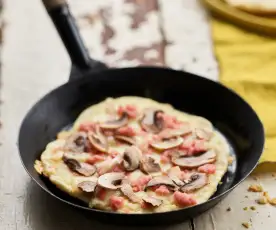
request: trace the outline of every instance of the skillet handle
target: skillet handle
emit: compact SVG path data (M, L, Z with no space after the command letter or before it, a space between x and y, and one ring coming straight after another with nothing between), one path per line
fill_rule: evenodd
M64 44L71 59L72 63L72 68L71 75L69 81L72 79L81 77L85 73L89 72L102 70L107 68L106 65L98 61L91 59L82 39L80 35L79 30L71 13L68 5L66 0L42 0L43 3L57 30Z

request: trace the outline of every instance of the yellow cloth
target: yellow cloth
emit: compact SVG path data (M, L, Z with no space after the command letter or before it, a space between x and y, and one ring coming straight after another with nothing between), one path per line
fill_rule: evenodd
M249 103L254 108L264 124L266 136L265 150L261 158L261 162L276 162L276 39L269 38L245 31L234 25L223 22L213 19L212 25L216 56L220 66L220 81L225 85L233 89Z

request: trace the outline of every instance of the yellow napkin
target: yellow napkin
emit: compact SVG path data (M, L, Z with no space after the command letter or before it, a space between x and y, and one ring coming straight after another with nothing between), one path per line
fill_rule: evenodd
M248 102L256 111L260 117L265 127L266 139L265 149L260 162L276 162L276 39L269 38L248 32L234 25L214 19L212 21L213 36L216 54L220 67L220 81L227 86L234 90Z

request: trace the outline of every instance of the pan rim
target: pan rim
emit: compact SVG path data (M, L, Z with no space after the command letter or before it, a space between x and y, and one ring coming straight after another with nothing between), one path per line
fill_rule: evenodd
M259 117L253 108L242 98L236 92L220 83L189 72L184 71L176 70L166 67L140 66L136 67L112 68L93 73L93 75L100 75L104 73L112 72L117 71L122 71L139 69L152 70L158 70L174 72L180 74L185 74L190 75L189 77L197 78L210 83L215 84L220 87L226 90L230 93L234 95L240 101L251 110L252 114L255 116L256 120L260 125L261 131L261 145L259 146L260 150L259 156L257 156L257 160L254 164L252 168L235 184L221 193L213 197L202 203L192 206L175 210L168 211L164 212L148 213L121 213L103 210L82 206L66 200L56 195L51 191L43 186L32 176L30 172L27 168L23 161L22 156L20 149L20 138L22 135L22 127L28 118L41 102L51 96L55 92L59 90L64 87L70 86L72 84L83 84L82 82L90 81L91 77L89 73L81 78L72 80L61 85L51 90L45 95L38 99L33 106L29 109L27 113L24 117L21 123L17 141L18 145L18 150L21 163L26 171L33 181L46 192L61 201L75 207L88 211L92 211L106 214L110 215L131 216L148 216L164 214L180 212L184 210L188 210L205 205L221 198L230 192L246 179L249 175L256 167L264 149L264 143L265 139L264 128L262 123Z

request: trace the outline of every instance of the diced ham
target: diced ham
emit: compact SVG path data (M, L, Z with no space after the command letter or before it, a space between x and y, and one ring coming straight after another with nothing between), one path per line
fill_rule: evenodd
M163 119L164 123L164 128L175 129L180 128L182 124L182 122L178 121L176 117L174 116L169 115L164 113L159 113L157 116Z
M207 164L200 166L198 169L198 171L203 173L210 174L214 174L216 171L216 165L212 164Z
M123 207L124 198L122 197L116 196L114 195L110 197L109 204L112 209L113 210L115 211Z
M176 191L173 196L174 198L175 203L179 206L184 207L194 205L197 203L195 199L192 194L183 193L178 191Z
M125 136L127 136L132 137L136 135L136 132L135 131L132 127L128 126L124 126L126 127L122 127L120 128L116 131L118 135L119 134Z
M170 190L164 185L159 186L155 191L155 193L161 196L165 196L170 194Z
M80 124L79 129L78 127L78 131L88 132L91 131L95 130L95 128L96 124L92 122L88 122Z
M86 160L86 163L93 164L97 163L98 162L106 160L105 159L105 157L101 155L94 155L90 157Z
M142 176L140 177L135 181L131 183L132 186L134 191L136 192L144 190L145 185L151 180L151 176Z
M167 156L163 154L160 156L160 160L162 164L163 162L165 164L170 162L170 157Z
M103 201L105 200L107 193L105 189L104 188L100 188L100 186L97 191L96 196L97 198Z
M185 140L181 146L179 146L179 149L185 151L187 151L187 155L189 156L193 156L192 155L207 151L207 148L204 140L197 140L187 139L189 140Z
M124 106L119 106L118 110L117 111L119 115L122 115L123 113L127 113L130 118L136 118L138 114L138 112L136 106L132 105L128 105Z

